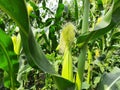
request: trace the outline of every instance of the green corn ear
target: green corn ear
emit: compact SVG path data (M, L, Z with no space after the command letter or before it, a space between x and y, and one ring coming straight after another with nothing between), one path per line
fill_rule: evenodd
M12 39L14 47L14 52L18 55L19 55L21 46L21 38L19 33L17 36L12 36Z
M72 65L72 61L71 48L73 47L71 47L75 37L75 31L74 33L75 27L72 23L68 22L70 23L68 23L63 27L60 38L60 43L58 47L59 49L60 47L60 49L64 54L63 58L62 71L62 77L71 81L73 81L73 72Z
M67 79L71 81L73 81L73 74L72 63L72 59L71 50L67 48L66 48L64 53L64 57L62 58L64 58L63 63L62 67L63 65L62 70L62 76Z

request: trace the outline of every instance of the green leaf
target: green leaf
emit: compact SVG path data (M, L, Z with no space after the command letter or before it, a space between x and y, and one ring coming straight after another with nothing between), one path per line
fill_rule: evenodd
M75 17L77 21L78 19L78 5L77 0L74 0L75 6Z
M89 40L93 40L105 34L114 28L120 21L120 15L118 9L119 11L120 7L117 5L119 2L119 1L115 3L114 3L113 7L112 5L110 9L103 18L102 20L104 21L102 21L97 25L95 26L95 30L92 31L88 33L86 33L78 37L77 42L77 44L85 43L81 46L85 46L83 45L86 44ZM102 23L102 22L105 24L104 26ZM110 19L112 20L109 20Z
M75 90L75 83L72 82L57 75L54 75L53 77L57 86L59 90Z
M44 25L45 23L45 26L49 26L52 22L54 19L53 18L49 18L45 21Z
M116 67L115 67L113 71L114 72L109 73L105 73L102 77L100 83L98 85L97 90L120 90L120 85L119 87L120 81L120 69Z
M113 8L114 4L113 3L111 7L104 17L100 17L100 19L101 19L99 23L97 24L96 25L94 29L94 30L98 30L106 27L110 24L111 21Z
M32 32L30 27L28 15L26 7L24 0L19 0L21 1L15 0L0 0L0 5L1 9L2 9L9 15L13 18L20 28L20 33L23 46L23 48L25 52L25 53L27 56L29 62L31 66L36 67L37 65L37 67L45 72L55 74L55 71L53 67L46 58L41 49L35 40Z
M11 38L7 35L6 36L5 32L3 32L0 28L0 37L1 35L0 42L0 60L1 64L0 62L0 68L4 70L5 73L6 71L6 76L4 76L4 85L9 88L12 87L14 90L16 85L17 88L18 84L18 83L15 77L18 77L16 76L17 74L19 66L18 68L19 65L18 64L17 56L14 52L13 45ZM7 83L8 82L10 83Z
M55 17L57 20L60 19L63 13L64 8L64 4L59 3L56 13Z
M29 58L33 59L33 61L35 64L36 65L37 65L39 69L43 70L43 71L51 74L55 74L56 73L52 65L49 63L44 54L42 51L42 50L37 43L36 44L35 38L34 38L32 33L29 33L30 37L28 39L29 49L30 51L28 52L32 54ZM32 43L31 44L31 42L32 42ZM46 68L46 66L47 66L47 67Z
M56 73L53 67L46 58L40 47L37 43L33 35L32 31L30 27L29 20L26 7L24 0L0 0L0 5L1 9L3 9L7 14L11 16L12 20L13 18L16 23L17 23L20 28L20 32L23 48L25 53L27 57L27 59L30 65L34 67L36 67L42 70L47 73L53 74L57 74ZM72 88L73 82L72 84L71 82L60 77L54 76L57 79L55 79L58 84L59 88L62 88L59 90L65 90L69 89L70 90L69 88ZM60 18L62 14L62 10L64 9L64 5L63 4L59 4L59 9L57 11L56 18ZM64 84L61 83L65 82L64 83ZM74 89L70 89L72 90Z
M52 45L51 50L55 51L58 44L57 42L57 38L55 34L55 26L53 25L52 24L49 28L49 38L52 42Z
M5 24L1 18L0 20L0 28L3 30L5 30Z
M46 2L47 1L43 0L42 5L44 10L46 7Z
M27 35L27 33L29 30L29 25L27 11L25 6L25 2L22 0L23 1L13 0L0 0L0 8L2 9L15 20L16 23L17 21L17 25L18 24L20 28L23 28L27 31L26 32L22 30L24 33L25 34ZM23 11L18 11L21 10Z
M82 89L86 89L85 90L89 89L90 85L86 82L83 82L82 87Z

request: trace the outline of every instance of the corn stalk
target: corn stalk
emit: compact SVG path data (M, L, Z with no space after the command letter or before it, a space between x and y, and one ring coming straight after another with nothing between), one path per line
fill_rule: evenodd
M76 78L76 82L77 88L75 89L80 90L82 89L82 84L83 76L85 65L86 55L87 49L87 45L85 44L81 49L81 50L78 60L78 70ZM82 34L87 32L88 30L88 26L89 12L89 0L84 0L83 3L84 1L84 6L83 17L82 30Z

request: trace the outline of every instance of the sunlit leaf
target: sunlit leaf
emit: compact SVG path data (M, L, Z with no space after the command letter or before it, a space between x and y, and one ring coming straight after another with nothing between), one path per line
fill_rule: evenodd
M118 6L119 1L115 1L117 2L113 4L115 5L111 6L111 7L107 14L106 13L105 17L103 17L104 20L99 23L95 28L96 29L88 33L82 35L78 37L77 42L77 44L83 43L84 41L85 45L89 40L93 40L105 34L114 28L120 21L120 15L118 11L120 8L119 4ZM105 25L101 24L103 23L101 22L106 23ZM112 16L111 14L112 12ZM110 19L112 20L109 20Z
M0 0L0 5L1 9L3 9L7 14L11 16L11 18L15 20L15 21L18 25L20 28L20 33L23 46L23 48L27 56L29 62L31 66L36 67L37 67L42 70L49 73L55 73L55 69L54 71L53 67L46 58L41 49L34 38L33 34L31 30L31 28L29 24L29 20L27 11L25 2L24 1L24 0L19 1L17 0Z
M58 20L62 15L64 8L64 4L59 4L56 12L55 18Z
M72 82L59 76L54 75L54 79L56 84L58 88L58 90L75 90L75 83Z
M4 85L9 88L10 87L15 88L13 87L18 86L18 83L15 77L17 77L16 74L17 76L18 68L19 68L18 65L17 55L14 53L13 44L11 39L8 35L4 34L6 33L4 32L0 29L0 36L3 38L0 38L0 60L1 64L0 62L0 68L6 72L6 75L4 77ZM10 83L7 83L8 82Z
M114 72L109 73L105 73L102 77L100 83L99 82L97 90L119 90L120 88L119 83L120 85L120 69L116 67L115 67L113 71Z
M20 29L20 33L23 47L25 53L27 57L27 59L30 65L32 66L40 69L47 73L53 74L57 74L56 73L53 67L46 58L40 47L37 43L34 37L30 26L29 21L28 15L26 7L24 0L0 0L0 5L1 9L5 11L8 15L10 15L13 20L14 18L14 20L18 25ZM61 89L59 90L68 90L66 89L70 90L69 88L73 88L70 86L74 84L69 81L59 77L54 76L52 76L56 78L57 83L59 83L59 87L61 87ZM56 17L57 19L61 17L63 9L64 9L64 5L63 4L59 4L59 7L57 11ZM61 84L61 79L63 83L63 79L65 81L64 84ZM74 89L70 89L72 90Z

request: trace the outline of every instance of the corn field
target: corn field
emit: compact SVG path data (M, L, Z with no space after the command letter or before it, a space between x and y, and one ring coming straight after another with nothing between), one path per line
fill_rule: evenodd
M120 29L120 0L0 0L0 90L120 90Z

